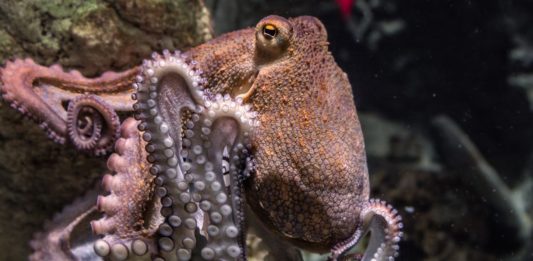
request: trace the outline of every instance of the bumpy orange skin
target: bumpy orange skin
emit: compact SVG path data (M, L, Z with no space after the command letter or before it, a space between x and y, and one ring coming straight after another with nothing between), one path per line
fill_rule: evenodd
M261 20L255 29L246 29L227 34L191 50L187 54L197 62L213 92L229 93L235 95L246 93L245 99L259 114L261 124L253 142L253 156L256 161L255 172L247 183L246 192L248 202L265 223L298 246L320 252L328 251L336 244L351 236L360 224L359 215L363 205L369 200L369 184L363 138L353 99L352 91L346 75L338 66L328 50L327 33L320 21L312 17L300 17L288 20L277 16L270 16ZM262 29L267 24L276 26L280 31L274 43L264 37Z

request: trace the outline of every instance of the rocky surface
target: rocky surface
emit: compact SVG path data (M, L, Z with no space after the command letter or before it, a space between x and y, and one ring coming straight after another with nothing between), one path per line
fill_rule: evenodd
M174 0L126 1L83 0L53 1L44 0L32 1L6 0L0 2L0 63L14 57L30 57L44 65L59 63L66 68L77 69L87 76L93 76L108 70L122 70L138 64L152 52L164 49L186 49L212 38L212 31L209 13L201 1ZM29 242L34 232L41 229L45 220L49 219L64 206L93 187L103 173L105 158L92 158L75 151L68 146L55 145L37 125L23 118L5 104L0 104L0 247L4 260L23 260L30 252Z

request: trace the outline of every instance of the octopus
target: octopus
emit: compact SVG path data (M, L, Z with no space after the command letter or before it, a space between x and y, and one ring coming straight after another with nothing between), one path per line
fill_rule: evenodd
M352 256L364 260L394 260L398 255L398 243L402 236L401 216L388 203L369 197L369 182L363 138L348 78L335 62L328 49L327 30L317 18L306 16L288 19L277 16L267 16L254 27L228 33L185 52L157 52L139 66L120 73L111 72L89 79L74 71L66 72L59 66L43 67L28 59L7 62L0 72L0 90L4 101L39 124L53 140L96 156L112 153L107 160L108 173L103 176L100 191L91 191L63 210L31 243L35 251L29 259L36 260L247 260L246 229L251 217L246 210L250 210L276 237L299 248L318 253L330 253L329 260L337 260ZM369 243L363 254L346 254L370 231Z

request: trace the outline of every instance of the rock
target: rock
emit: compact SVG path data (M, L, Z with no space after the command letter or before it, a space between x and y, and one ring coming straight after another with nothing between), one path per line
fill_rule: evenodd
M164 49L186 49L212 38L209 13L200 0L157 0L135 1L73 0L1 0L0 5L0 64L14 57L30 57L44 65L59 63L65 67L79 70L87 76L94 76L108 70L122 70L138 64L152 52ZM31 251L28 243L34 233L42 228L43 223L86 191L93 188L103 174L106 158L91 158L73 150L69 145L63 146L53 143L37 125L24 118L8 106L2 103L0 109L0 245L3 260L24 260Z

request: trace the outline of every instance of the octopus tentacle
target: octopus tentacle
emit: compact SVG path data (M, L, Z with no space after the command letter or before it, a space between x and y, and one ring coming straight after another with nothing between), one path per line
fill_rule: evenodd
M401 221L401 217L395 209L384 201L374 199L370 199L368 203L364 205L363 210L360 215L363 226L356 229L353 235L345 241L340 243L333 248L330 260L336 260L359 242L359 241L367 232L371 232L370 241L362 257L362 261L391 261L398 256L398 252L399 248L398 243L403 235L401 231L403 227Z
M67 112L67 127L70 139L77 149L84 151L91 152L98 156L103 155L110 151L115 141L120 134L120 121L118 116L114 110L103 100L97 96L89 94L90 95L82 95L77 97L69 104Z
M361 217L365 225L371 233L370 241L363 256L363 261L373 260L377 261L384 260L394 260L398 255L399 248L398 243L400 241L403 234L400 230L404 227L401 221L401 217L395 209L384 201L382 201L375 199L371 199L362 210Z
M182 120L184 116L185 109L196 110L198 104L202 102L202 94L199 88L201 82L199 73L191 70L179 52L171 54L166 50L161 57L158 53L152 56L153 60L144 61L141 74L138 78L136 97L138 101L134 106L136 112L135 116L143 122L139 126L140 131L145 131L143 138L148 144L145 149L149 152L148 160L152 165L150 172L156 176L157 192L161 197L162 208L161 213L165 219L159 228L158 245L160 249L160 255L167 260L187 260L191 258L192 252L197 242L195 231L202 219L197 205L189 188L188 181L192 180L190 175L185 176L182 170L183 162L181 157L182 143Z
M179 53L171 54L165 51L163 55L153 54L153 61L145 61L137 85L138 91L136 95L138 102L134 106L136 110L136 117L142 121L138 128L146 133L142 136L148 143L146 149L149 153L148 160L152 165L150 172L156 175L157 192L161 198L161 213L166 220L160 225L158 243L161 257L167 260L190 260L198 251L203 259L245 259L243 228L243 218L242 173L245 168L251 130L256 126L255 113L250 111L250 106L244 106L241 101L234 101L229 96L223 97L219 95L213 98L201 92L203 83L199 72L192 70ZM204 246L199 244L198 232L205 238L207 242Z
M95 200L98 193L96 190L90 190L87 194L73 202L72 204L66 207L59 213L55 215L52 221L45 224L45 232L36 233L35 238L29 243L35 252L28 258L32 261L51 260L99 260L92 250L92 245L97 238L90 233L86 233L86 227L91 219L95 217L98 213L95 204Z
M56 65L49 67L40 66L30 59L18 60L7 62L4 68L0 68L0 92L4 100L24 115L39 123L51 139L61 144L65 143L68 134L67 125L67 112L64 104L83 94L95 94L105 101L115 111L132 111L132 102L130 98L133 91L131 86L138 71L138 67L120 73L108 72L96 78L90 79L83 76L77 71L65 72L60 66Z
M186 170L185 175L192 175L192 184L195 192L201 193L200 208L207 214L209 222L207 227L208 243L201 251L201 257L207 260L232 259L245 259L244 220L244 199L242 189L243 175L242 175L250 147L250 135L258 123L255 119L255 113L251 111L249 106L242 106L242 100L233 100L227 95L223 97L219 93L213 101L205 99L205 112L201 114L194 114L191 121L187 121L187 131L185 132L184 149L186 159L184 166Z
M192 71L179 53L164 52L163 55L154 55L153 60L144 62L142 71L134 85L138 90L134 97L139 101L135 104L136 116L141 123L129 118L121 125L121 137L115 144L115 153L108 158L108 167L115 175L105 174L102 184L108 195L98 197L96 208L104 213L103 217L91 222L92 231L103 238L91 241L94 257L109 260L166 260L215 259L242 260L246 259L245 247L243 182L252 167L249 156L251 135L258 122L249 105L243 105L241 99L234 100L228 95L209 96L201 91L203 82L199 72ZM68 111L73 115L83 117L82 113L101 114L99 118L91 114L91 122L94 126L76 126L68 128L78 135L85 134L88 139L98 137L102 122L111 120L104 115L106 108L97 96L85 95L73 100ZM85 146L99 146L94 142ZM81 256L76 254L69 258L74 259ZM80 121L72 116L71 121Z
M137 129L138 122L132 118L127 118L121 126L121 138L115 143L115 153L108 158L108 170L115 172L115 175L106 174L103 179L102 185L109 195L105 196L99 196L97 202L97 208L105 213L104 217L90 223L94 234L104 235L104 238L95 242L94 249L98 255L114 260L126 260L129 256L136 260L149 260L150 256L156 249L150 237L154 234L161 219L158 213L160 206L154 198L154 176L149 174L149 166L145 159L147 155L144 149L145 144L142 140Z

